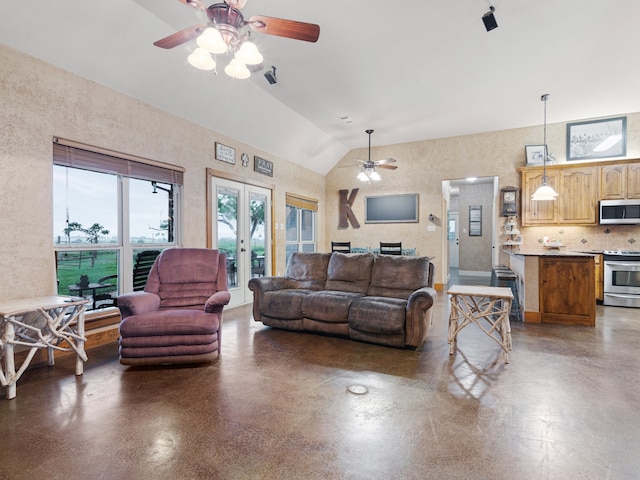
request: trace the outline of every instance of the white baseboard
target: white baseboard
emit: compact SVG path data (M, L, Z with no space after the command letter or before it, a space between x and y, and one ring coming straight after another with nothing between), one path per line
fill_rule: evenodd
M481 271L471 271L459 270L458 273L459 276L470 276L485 277L489 277L491 276L491 272Z

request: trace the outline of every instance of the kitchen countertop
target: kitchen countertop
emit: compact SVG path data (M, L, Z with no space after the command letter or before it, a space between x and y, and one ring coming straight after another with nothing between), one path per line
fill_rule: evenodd
M511 255L534 256L545 256L568 257L592 257L601 253L596 251L588 252L579 252L570 250L566 250L566 248L561 247L559 248L551 248L547 249L543 248L521 248L516 251L511 251L507 249L503 249L504 252Z

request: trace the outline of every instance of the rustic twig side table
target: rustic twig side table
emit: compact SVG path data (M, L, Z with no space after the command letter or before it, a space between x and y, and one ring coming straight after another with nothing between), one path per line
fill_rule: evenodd
M75 351L77 356L76 365L76 375L83 375L83 362L88 359L84 349L85 338L84 333L84 321L85 305L90 301L83 298L60 296L48 296L9 301L0 303L0 357L4 357L0 363L0 384L6 387L6 399L13 399L16 395L16 383L28 366L38 349L47 348L49 366L54 365L54 350L67 351ZM16 372L14 352L16 346L28 347L28 354Z
M509 363L508 353L512 348L509 315L513 295L510 288L500 287L462 285L454 285L447 292L450 296L450 312L448 334L448 341L450 345L450 355L455 352L457 341L457 334L469 324L474 323L487 335L499 344L503 350L503 356L505 363Z

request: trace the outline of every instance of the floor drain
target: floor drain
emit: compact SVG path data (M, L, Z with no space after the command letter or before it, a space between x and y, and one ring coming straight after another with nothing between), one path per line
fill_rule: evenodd
M364 386L360 385L352 385L348 387L348 391L353 394L362 395L368 393L368 389Z

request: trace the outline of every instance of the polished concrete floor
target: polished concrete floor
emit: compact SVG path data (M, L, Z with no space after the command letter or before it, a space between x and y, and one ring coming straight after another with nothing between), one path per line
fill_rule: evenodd
M448 306L445 294L434 307L433 325L421 351L395 349L324 336L275 330L253 321L250 309L243 307L226 311L222 340L222 355L215 363L197 367L126 368L118 363L116 344L90 350L83 377L75 377L72 358L60 358L55 367L34 366L19 380L15 400L0 399L0 479L567 479L640 479L640 310L599 306L596 328L513 323L513 349L508 366L501 362L499 346L471 325L460 333L458 353L449 356L446 335ZM349 386L365 386L367 394L349 393Z

